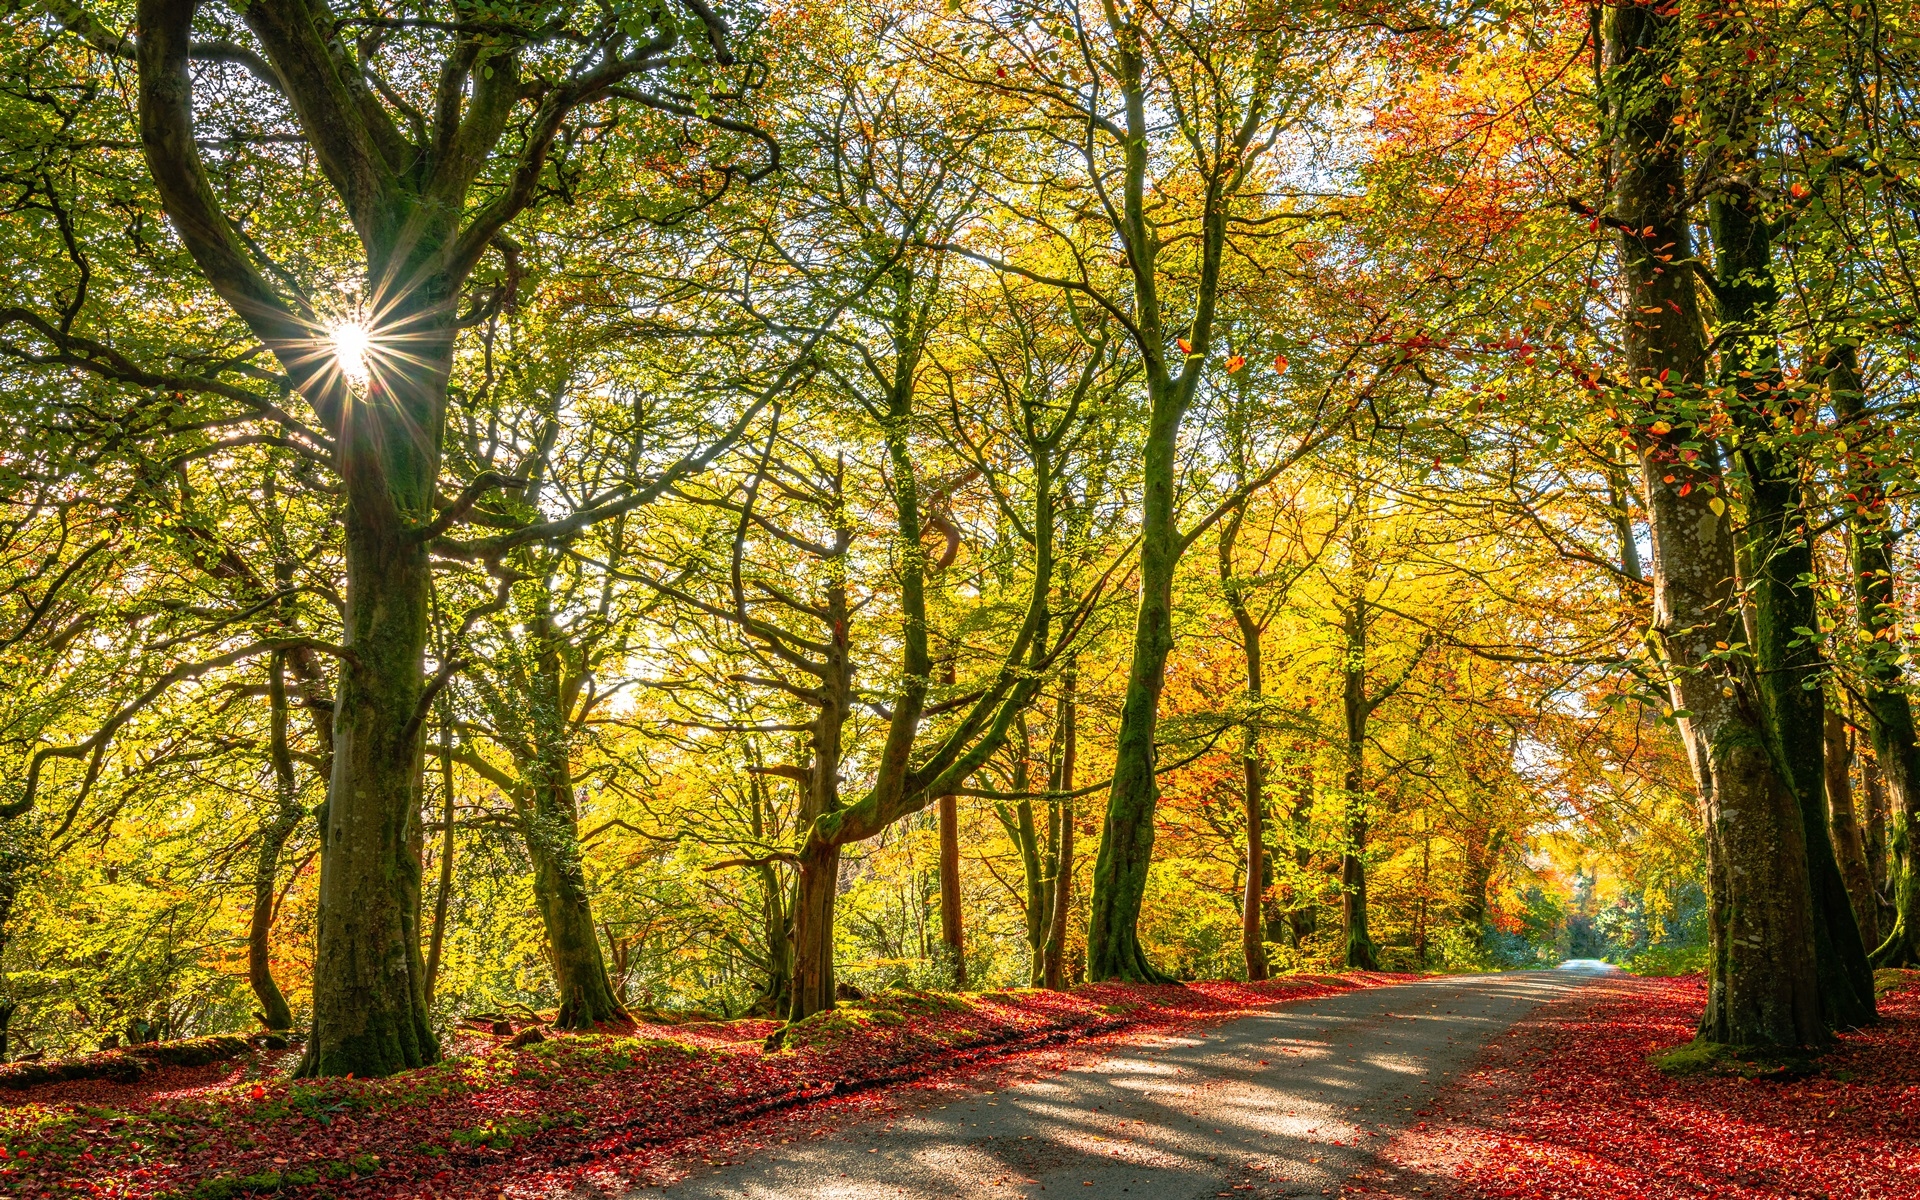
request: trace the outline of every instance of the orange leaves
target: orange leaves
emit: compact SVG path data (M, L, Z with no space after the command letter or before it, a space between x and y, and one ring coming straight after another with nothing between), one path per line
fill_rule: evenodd
M1277 374L1285 374L1289 365L1289 359L1283 354L1276 356L1272 363Z
M1184 338L1177 338L1176 345L1181 353L1190 357L1194 354L1192 346L1188 339Z
M1811 190L1806 183L1800 181L1796 181L1789 187L1789 192L1794 199L1803 199L1809 195Z
M1226 370L1230 375L1236 373L1244 367L1246 360L1244 356L1236 354L1229 357L1226 362Z

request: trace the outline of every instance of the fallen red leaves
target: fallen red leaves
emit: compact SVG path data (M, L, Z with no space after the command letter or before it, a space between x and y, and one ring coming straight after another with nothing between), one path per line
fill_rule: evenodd
M1920 987L1909 985L1882 998L1880 1026L1844 1035L1813 1076L1792 1081L1713 1076L1667 1077L1650 1066L1649 1056L1690 1040L1705 1000L1701 979L1620 979L1544 1009L1498 1046L1442 1103L1428 1126L1394 1141L1381 1168L1348 1185L1353 1195L1435 1195L1570 1200L1781 1200L1912 1200L1920 1195Z
M1395 980L1394 976L1296 977L1264 984L1204 983L1183 987L1092 986L1065 993L1022 991L963 996L894 993L811 1019L790 1036L787 1051L763 1052L769 1021L639 1026L632 1036L563 1035L517 1050L484 1038L463 1038L439 1066L383 1080L286 1082L287 1056L155 1072L137 1085L71 1082L0 1098L0 1195L138 1198L179 1195L205 1200L260 1194L404 1197L539 1194L593 1163L596 1175L699 1149L700 1140L763 1114L1102 1033L1189 1024L1296 998Z

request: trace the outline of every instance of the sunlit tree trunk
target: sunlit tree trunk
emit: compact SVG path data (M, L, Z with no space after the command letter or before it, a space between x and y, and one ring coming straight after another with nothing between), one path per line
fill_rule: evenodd
M1615 7L1606 27L1608 101L1615 113L1613 205L1628 301L1622 332L1627 403L1643 410L1633 413L1652 538L1655 603L1652 633L1669 676L1670 699L1695 773L1707 843L1710 947L1708 1000L1698 1033L1705 1042L1750 1046L1799 1046L1824 1041L1803 822L1793 790L1774 770L1763 730L1749 714L1757 703L1749 676L1730 668L1723 648L1745 640L1733 584L1736 564L1715 443L1703 438L1698 460L1685 457L1681 443L1700 436L1694 426L1705 385L1706 353L1693 275L1667 266L1692 257L1692 238L1685 201L1690 185L1675 115L1678 92L1661 81L1681 71L1680 52L1688 31L1670 7L1637 0Z
M959 848L957 798L950 793L939 797L937 803L938 814L941 939L942 949L951 972L951 985L962 990L967 986L961 883L959 875Z

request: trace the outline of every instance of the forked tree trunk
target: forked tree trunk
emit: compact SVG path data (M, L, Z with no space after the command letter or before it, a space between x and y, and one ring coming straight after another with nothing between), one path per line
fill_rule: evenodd
M840 845L808 837L803 843L796 866L797 877L791 914L791 987L786 1015L791 1023L833 1007L835 997L834 958L834 907L838 886ZM852 670L848 650L848 606L844 582L835 581L826 588L831 636L816 701L818 706L811 727L811 759L806 772L797 825L804 832L820 817L840 810L839 778L844 730L852 696Z
M1623 365L1645 486L1643 501L1652 532L1655 605L1652 630L1669 676L1669 693L1697 782L1707 843L1710 946L1708 999L1698 1036L1711 1044L1795 1047L1823 1041L1827 1035L1820 1007L1804 829L1795 794L1773 767L1763 730L1750 712L1757 701L1749 676L1729 668L1720 648L1744 641L1734 584L1734 547L1721 489L1717 449L1689 423L1705 387L1706 356L1693 273L1668 267L1692 258L1691 227L1683 202L1690 185L1675 115L1677 92L1660 78L1681 71L1680 50L1688 31L1672 9L1654 0L1630 0L1613 9L1607 27L1608 97L1618 116L1613 207L1622 229L1619 245L1627 291ZM1698 460L1686 459L1681 443L1698 437L1705 447Z

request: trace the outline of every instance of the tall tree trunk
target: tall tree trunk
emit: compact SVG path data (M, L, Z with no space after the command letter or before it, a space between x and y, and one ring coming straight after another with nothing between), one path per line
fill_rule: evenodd
M1365 856L1369 819L1364 772L1366 729L1373 707L1366 693L1367 615L1364 591L1356 587L1345 617L1345 659L1343 673L1344 756L1343 799L1346 836L1341 859L1344 964L1352 969L1378 970L1377 954L1368 930L1367 887Z
M950 793L938 797L939 867L941 934L942 949L951 971L951 983L957 990L967 987L960 879L957 798Z
M835 992L834 965L834 905L838 888L840 843L809 837L804 840L796 867L798 876L792 910L792 978L787 1018L795 1022L833 1007ZM831 636L816 698L817 709L811 726L811 754L797 822L798 829L808 831L820 817L840 810L839 780L844 728L852 699L852 669L848 649L848 607L845 583L836 579L826 589Z
M1851 782L1850 759L1846 719L1831 705L1826 712L1826 735L1825 782L1836 854L1863 941L1877 946L1879 942L1877 900L1870 878L1863 835L1857 816Z
M1691 423L1704 395L1706 357L1693 274L1667 266L1692 258L1691 228L1684 201L1690 187L1675 115L1678 92L1660 79L1681 70L1680 49L1688 32L1672 9L1654 0L1631 0L1613 9L1607 28L1608 99L1619 114L1613 151L1614 215L1624 229L1618 245L1629 294L1623 328L1626 402L1643 409L1633 413L1652 537L1655 602L1652 632L1669 676L1671 701L1697 782L1707 845L1710 947L1708 1000L1699 1031L1702 1041L1743 1046L1799 1046L1824 1041L1803 820L1794 791L1774 772L1750 677L1729 668L1722 648L1744 640L1736 595L1734 549L1719 485L1717 445L1703 438L1695 461L1681 443L1700 436Z
M294 1016L271 971L270 936L277 893L276 882L281 851L303 815L297 800L297 785L287 737L288 706L284 653L275 653L270 660L268 687L270 711L269 754L275 785L275 810L259 827L248 942L248 972L250 985L261 1007L256 1016L269 1031L291 1030Z
M1920 967L1920 750L1916 749L1915 721L1899 661L1898 614L1894 584L1894 532L1891 509L1876 464L1892 460L1885 429L1874 424L1866 413L1856 348L1842 345L1826 355L1828 392L1848 444L1847 479L1853 500L1848 520L1852 580L1860 629L1865 635L1861 684L1876 763L1892 816L1890 876L1894 894L1893 921L1871 958L1874 967Z
M1291 840L1293 861L1298 877L1302 879L1310 878L1313 867L1311 844L1311 817L1314 794L1314 769L1311 761L1304 758L1297 770L1289 816L1288 834ZM1312 889L1302 895L1296 886L1288 902L1286 917L1294 948L1302 950L1318 930L1318 907Z
M1818 603L1814 591L1813 539L1803 501L1801 452L1780 442L1779 425L1793 422L1802 403L1783 387L1773 319L1779 296L1773 279L1769 222L1751 186L1721 188L1710 200L1709 213L1716 254L1721 386L1739 395L1736 420L1745 427L1737 455L1747 481L1747 517L1736 553L1747 588L1752 624L1755 689L1774 764L1796 797L1801 813L1812 907L1814 947L1825 1017L1831 1027L1852 1027L1874 1020L1874 982L1829 832L1824 766L1825 695L1819 680L1825 666L1819 644L1801 631L1819 627ZM1734 147L1751 144L1751 103L1736 86L1714 107ZM1747 171L1743 151L1728 169Z
M1058 831L1050 904L1050 921L1044 953L1043 986L1055 991L1064 989L1064 962L1070 912L1074 857L1075 822L1072 799L1064 795L1056 803ZM1057 732L1061 745L1054 776L1054 789L1062 794L1074 791L1077 753L1077 671L1070 660L1062 673Z
M1089 921L1088 978L1093 981L1174 982L1150 963L1138 941L1138 920L1151 866L1158 795L1155 768L1158 707L1165 680L1165 660L1172 647L1172 582L1180 551L1174 503L1175 463L1179 426L1187 405L1175 385L1167 382L1152 388L1150 425L1144 448L1139 597L1129 674L1114 752L1114 770L1093 878L1093 894Z
M1248 607L1243 581L1235 570L1234 553L1247 508L1243 499L1223 520L1218 543L1218 568L1225 598L1240 636L1246 672L1245 702L1251 714L1242 734L1243 800L1246 846L1246 877L1242 900L1242 943L1244 968L1248 981L1268 979L1269 967L1265 948L1263 902L1269 872L1264 857L1265 847L1264 796L1265 766L1261 753L1257 713L1263 699L1262 630ZM1237 472L1237 482L1244 482L1244 467Z
M354 657L340 672L335 706L333 771L328 793L314 973L314 1029L300 1068L302 1076L380 1076L438 1061L440 1050L429 1021L420 921L422 834L419 817L424 677L432 571L425 543L412 529L431 520L451 342L448 313L427 309L410 360L371 384L365 420L348 419L338 454L345 485L346 650Z
M595 922L578 834L578 811L571 771L573 713L582 672L569 670L562 657L561 635L555 625L547 579L533 579L535 613L528 624L537 656L529 701L534 757L523 774L530 786L530 810L523 816L535 900L543 921L559 1003L556 1025L564 1029L590 1029L603 1022L623 1022L629 1017L613 992Z
M1012 791L1017 795L1010 809L1005 803L996 803L996 815L1020 854L1022 863L1024 932L1029 954L1028 987L1040 987L1043 981L1045 944L1050 921L1051 877L1047 872L1047 857L1057 856L1057 812L1054 828L1049 830L1051 855L1042 847L1031 798L1025 794L1031 785L1030 757L1031 745L1026 714L1022 713L1017 722L1016 757L1011 775Z

